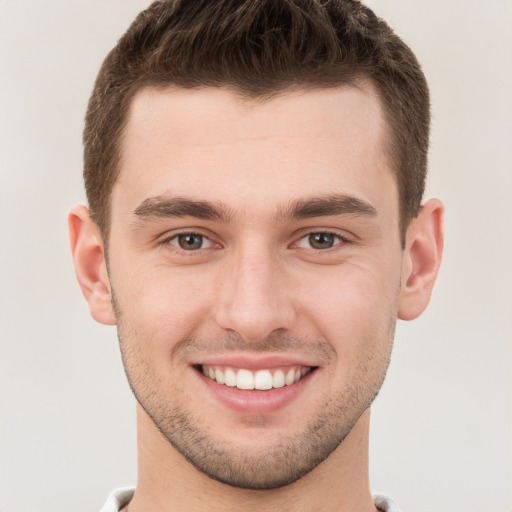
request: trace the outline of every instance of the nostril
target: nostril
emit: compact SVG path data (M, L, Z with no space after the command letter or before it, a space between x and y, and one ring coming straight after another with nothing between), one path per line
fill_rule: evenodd
M293 309L289 306L285 305L280 306L278 305L254 305L250 307L238 304L228 307L219 305L216 316L216 320L219 326L226 331L235 333L247 342L256 342L267 339L271 335L281 331L287 331L293 326L295 321Z

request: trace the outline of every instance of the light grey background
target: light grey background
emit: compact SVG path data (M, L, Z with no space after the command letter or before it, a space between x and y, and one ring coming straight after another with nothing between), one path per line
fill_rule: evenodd
M133 484L136 478L134 401L125 382L114 329L93 323L74 277L67 241L66 213L73 204L85 201L81 180L81 131L85 105L101 61L138 11L149 3L142 0L0 0L0 213L1 241L0 336L0 512L82 512L98 510L112 487ZM446 243L444 263L429 310L417 321L399 324L389 377L374 407L371 440L371 489L391 494L405 512L484 512L512 510L512 349L511 345L512 281L512 3L508 0L371 0L372 7L392 25L417 53L432 87L433 127L428 196L439 196L446 204Z

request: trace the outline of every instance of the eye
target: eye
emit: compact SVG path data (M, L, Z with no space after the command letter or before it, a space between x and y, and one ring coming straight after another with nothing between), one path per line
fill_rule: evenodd
M344 241L342 237L333 233L325 232L318 232L314 233L311 233L304 237L299 240L298 245L299 247L308 248L312 248L318 250L322 250L329 249L343 242Z
M181 249L187 251L194 251L210 247L213 245L213 242L205 236L200 234L194 233L182 233L177 235L176 235L169 239L168 243Z

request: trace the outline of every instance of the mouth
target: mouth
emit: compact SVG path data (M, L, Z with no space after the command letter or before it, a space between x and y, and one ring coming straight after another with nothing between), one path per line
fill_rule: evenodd
M203 364L198 366L198 370L202 372L205 377L221 385L242 390L254 390L265 391L282 388L286 386L290 386L296 383L313 371L316 367L298 365L286 367L266 368L255 370L216 365Z
M214 399L211 403L213 408L216 404L242 414L246 419L251 416L262 416L288 410L292 403L297 402L299 396L307 399L303 403L311 398L309 390L317 389L319 379L323 372L319 371L321 367L312 365L302 358L290 357L283 355L260 355L255 357L244 354L230 354L210 357L192 365L200 386L198 390L203 389Z

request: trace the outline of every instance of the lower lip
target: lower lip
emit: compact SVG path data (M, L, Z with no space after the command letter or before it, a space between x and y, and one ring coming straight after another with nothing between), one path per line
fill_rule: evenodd
M231 409L241 413L257 415L265 414L277 411L285 407L295 399L315 377L317 370L316 368L299 380L291 385L263 391L259 390L241 390L235 387L226 386L206 377L197 370L196 373L209 392L213 394L220 402Z

